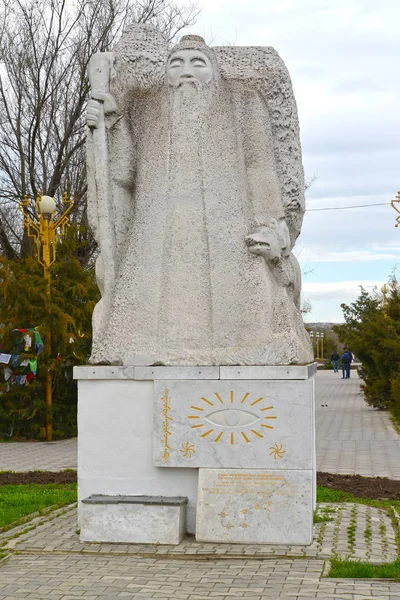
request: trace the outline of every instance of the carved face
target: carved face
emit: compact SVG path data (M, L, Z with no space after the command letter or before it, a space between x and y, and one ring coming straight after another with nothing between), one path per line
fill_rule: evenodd
M212 77L212 67L209 59L203 52L195 50L191 50L181 50L172 54L168 62L167 69L168 82L174 86L178 86L186 81L196 80L202 83L208 83Z

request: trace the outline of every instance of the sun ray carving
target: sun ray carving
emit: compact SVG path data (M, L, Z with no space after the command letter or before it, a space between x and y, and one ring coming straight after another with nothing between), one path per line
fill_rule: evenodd
M255 435L260 438L263 438L264 436L255 430L252 429L251 432Z
M263 400L263 397L261 397L259 398L250 404L250 406L253 406L257 404Z
M207 399L203 397L200 399L209 405L212 406L214 406L214 404Z
M214 431L214 429L210 429L200 436L202 438L204 438L210 434Z
M250 440L249 439L243 431L241 431L241 435L242 435L246 442L246 443L250 443Z
M218 400L221 404L225 404L224 403L222 399L218 393L216 391L214 394Z
M258 397L247 405L249 407L256 407L253 412L241 407L247 400L252 393L246 392L242 397L233 390L229 390L229 400L225 397L226 403L220 393L214 392L215 399L225 407L218 409L218 404L205 397L201 397L201 401L211 407L216 407L212 410L200 406L192 405L190 409L204 413L204 417L207 423L201 422L191 426L192 429L202 428L207 428L204 432L200 434L200 439L207 439L210 435L210 440L214 443L219 443L223 438L223 433L228 433L225 438L230 445L238 444L243 439L246 444L256 443L254 438L259 439L267 438L265 430L273 430L275 426L259 422L262 420L275 420L278 418L274 415L263 417L262 412L271 410L275 407L273 405L262 407L262 402L267 403L267 399L263 397ZM229 421L227 413L243 413L243 417L235 423L235 419ZM202 415L193 414L187 416L190 421L201 419ZM252 422L247 423L245 414L249 412L254 417ZM262 433L254 429L250 429L251 425L263 428ZM220 414L224 417L213 417L212 415ZM210 424L217 425L208 430ZM235 428L238 434L235 438ZM251 433L255 437L250 437Z

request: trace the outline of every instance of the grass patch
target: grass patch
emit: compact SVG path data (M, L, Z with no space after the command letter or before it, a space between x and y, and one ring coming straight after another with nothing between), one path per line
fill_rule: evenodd
M33 513L38 512L50 506L56 505L60 507L77 501L77 484L49 484L45 485L37 484L24 484L20 485L6 485L0 486L0 528L5 527L18 520Z
M323 514L323 511L319 512L315 511L314 512L313 520L314 524L319 523L333 521L333 518L327 515L328 514Z
M390 509L393 505L399 513L400 511L400 500L382 499L377 500L363 497L357 497L348 492L330 489L317 485L317 502L330 503L343 503L345 502L362 504L376 507Z
M400 579L400 559L390 563L379 565L370 564L362 562L358 562L333 558L330 564L330 569L327 576L334 578L366 578L364 579L374 578L378 579L381 578Z
M392 415L389 417L396 431L400 434L400 419L398 416L394 416Z

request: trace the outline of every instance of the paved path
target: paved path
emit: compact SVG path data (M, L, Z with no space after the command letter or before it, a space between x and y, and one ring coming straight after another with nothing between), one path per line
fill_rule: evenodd
M290 556L267 555L265 546L221 545L197 543L190 539L179 557L178 547L104 544L79 544L73 508L62 509L2 534L3 549L18 551L0 565L0 600L149 600L232 600L236 598L250 600L286 599L299 600L321 599L342 600L400 600L400 582L390 581L328 579L323 576L328 565L320 556L309 554L299 558L302 549L292 547ZM348 521L345 517L334 537L348 539ZM356 545L361 547L364 540L364 528L359 526L356 535ZM387 551L395 534L386 520ZM320 540L322 523L315 526L315 539ZM377 527L381 519L372 508L371 523L376 520ZM330 536L322 535L321 545L330 544ZM377 537L371 536L371 551ZM351 505L335 505L346 510Z
M351 380L342 380L340 374L335 374L331 371L319 371L316 378L316 413L317 465L318 471L369 476L384 476L400 480L400 436L396 431L387 412L374 410L366 404L359 386L360 381L355 372L351 371Z
M317 470L335 473L358 474L366 476L385 476L400 480L400 435L395 431L387 412L377 411L367 406L359 389L359 379L353 370L351 380L342 380L340 374L335 374L331 371L318 371L316 381ZM62 442L18 443L0 443L0 470L26 471L31 470L46 470L57 471L67 468L77 468L76 440L67 440Z
M298 600L324 599L347 600L400 600L400 583L386 581L365 581L321 579L324 563L317 560L275 560L260 561L254 560L204 561L138 559L133 557L52 555L18 555L12 557L0 570L0 600L118 600L233 600L237 598L249 600L285 599Z
M197 542L193 536L188 536L178 545L92 543L81 542L76 528L77 518L75 506L63 508L16 528L13 532L0 532L0 542L3 550L21 553L47 554L52 553L109 555L127 555L144 558L171 559L186 559L193 558L237 560L238 558L249 559L305 559L328 560L335 554L353 561L359 560L377 564L394 561L397 557L396 537L399 529L397 521L395 525L390 510L351 503L329 504L321 503L318 508L318 513L324 520L314 525L313 542L309 546L254 544Z
M77 468L77 439L71 439L54 442L37 442L9 443L0 443L0 471L5 471L9 470L18 472L39 470L58 471L69 468Z

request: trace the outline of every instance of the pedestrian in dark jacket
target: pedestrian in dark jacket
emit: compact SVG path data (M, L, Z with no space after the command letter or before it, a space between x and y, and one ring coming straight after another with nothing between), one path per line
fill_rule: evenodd
M331 358L331 362L333 366L334 372L334 373L338 373L339 366L339 362L340 358L338 353L336 350L332 353Z
M341 358L342 362L342 378L350 378L350 366L353 359L353 355L347 348L343 348L343 353Z

